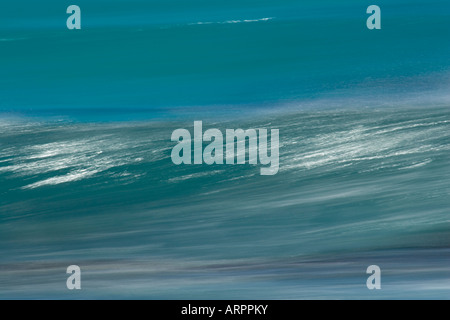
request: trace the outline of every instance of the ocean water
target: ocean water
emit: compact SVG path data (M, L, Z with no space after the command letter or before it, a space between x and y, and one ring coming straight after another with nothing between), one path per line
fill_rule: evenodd
M330 100L334 103L343 97L347 106L350 99L363 99L358 105L395 105L399 101L433 103L448 102L450 44L448 40L450 7L448 1L398 0L376 2L382 10L382 30L368 30L366 26L366 9L373 2L354 0L335 1L251 0L177 0L129 1L77 0L82 15L81 30L66 29L67 4L60 1L20 1L5 4L0 11L0 96L0 111L33 114L70 114L74 117L82 117L79 110L99 113L95 120L115 119L126 120L159 118L193 112L199 108L215 114L219 111L239 113L250 108L269 108L315 104L319 100ZM319 103L320 107L326 107L328 103ZM125 109L126 113L114 114Z
M167 139L178 125L192 130L193 123L76 123L68 124L21 121L3 123L1 127L0 175L2 179L1 216L1 297L92 298L267 298L448 298L450 253L449 248L450 162L450 115L447 108L433 109L326 111L308 111L258 120L245 120L207 124L214 127L227 128L234 124L239 128L270 127L275 123L281 132L280 172L274 176L261 176L257 165L174 166L169 156L174 143ZM65 266L78 264L84 272L82 293L68 294L65 285ZM379 265L386 274L381 292L375 294L365 288L366 268L371 264Z
M174 299L450 299L450 30L450 6L448 1L377 1L382 10L382 30L369 31L366 27L368 1L210 1L76 1L82 12L82 30L66 30L67 3L46 0L10 2L0 8L0 299L54 299L113 298ZM203 120L205 128L233 129L263 128L280 130L280 169L276 176L260 176L260 165L173 165L170 155L175 143L169 140L174 129L193 129L193 120ZM80 265L82 272L82 291L68 291L66 285L68 265ZM382 269L382 290L368 291L366 268L374 264Z

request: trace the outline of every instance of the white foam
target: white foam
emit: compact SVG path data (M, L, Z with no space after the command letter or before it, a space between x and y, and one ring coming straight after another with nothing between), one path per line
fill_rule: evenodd
M22 187L22 189L32 189L44 186L54 185L58 185L64 183L76 181L84 179L92 176L99 172L96 170L91 171L87 170L78 170L80 171L75 171L65 175L49 178L32 184Z
M10 42L15 41L26 40L29 38L0 38L0 42Z
M264 17L266 18L254 19L234 20L230 20L218 22L201 22L191 23L188 25L202 25L221 24L230 24L247 23L264 22L269 21L275 19L274 17Z
M174 178L168 180L168 182L175 182L188 180L201 177L217 174L223 172L220 170L215 170L217 171L207 172L201 172L187 175Z

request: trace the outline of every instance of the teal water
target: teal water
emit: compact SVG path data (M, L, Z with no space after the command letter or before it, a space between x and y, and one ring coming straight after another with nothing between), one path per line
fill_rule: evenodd
M169 158L173 144L168 138L176 127L193 129L193 122L176 122L88 124L82 123L43 123L18 120L2 123L0 163L1 188L0 260L3 288L0 297L61 297L223 298L448 298L449 263L450 147L450 114L447 107L430 109L327 111L309 111L254 120L206 123L204 127L239 128L278 127L281 133L280 170L276 176L260 176L260 166L207 165L175 166ZM74 295L65 292L64 265L79 264L86 274L84 288L80 294ZM380 265L388 278L385 290L375 294L365 288L365 269L372 264Z
M379 106L405 100L433 104L448 100L450 45L448 40L450 8L448 1L377 1L382 10L382 30L370 31L366 27L368 1L272 1L173 0L167 1L78 1L82 14L82 30L66 30L66 3L47 1L16 1L3 5L0 11L0 111L34 113L39 112L79 114L80 110L100 110L103 118L135 119L161 117L200 107L209 111L226 110L238 113L253 107L307 106L319 99L346 99L363 99L362 104ZM130 110L129 116L115 116L114 110ZM150 110L144 116L141 110Z
M377 1L382 10L382 30L367 31L365 10L373 2L355 1L202 1L76 1L82 11L82 30L66 30L67 3L46 0L37 2L17 1L2 5L0 15L0 299L148 298L153 299L380 299L448 299L450 290L450 161L450 71L450 4L446 1ZM178 128L192 129L194 120L203 120L205 127L225 129L267 128L280 130L280 172L274 176L260 176L260 166L175 166L170 159L172 131ZM66 289L66 267L75 264L82 268L82 291L73 292ZM366 267L376 264L382 268L382 290L376 292L366 289Z

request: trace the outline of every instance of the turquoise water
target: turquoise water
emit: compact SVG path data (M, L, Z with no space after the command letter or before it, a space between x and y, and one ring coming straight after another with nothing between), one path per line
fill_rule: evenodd
M448 1L377 1L382 10L382 30L371 31L366 28L366 9L373 2L361 1L204 1L80 1L76 3L82 9L82 30L66 30L67 4L59 1L16 1L4 5L0 11L0 71L0 110L33 113L45 111L59 114L63 111L100 110L103 118L130 119L161 117L200 107L209 111L214 110L241 112L252 107L278 107L307 105L321 99L363 99L363 104L374 105L394 104L400 100L423 100L428 103L448 101L450 46L448 39L450 7ZM112 112L121 109L128 110L131 115L115 117ZM142 110L150 111L142 116Z
M59 1L19 1L2 6L0 17L0 299L22 298L279 299L321 298L344 299L413 298L448 299L450 290L450 169L450 76L450 4L446 1L377 1L382 10L382 30L370 31L366 28L366 8L373 3L361 1L76 1L82 11L82 30L66 30L66 4ZM175 166L170 159L172 131L178 128L192 129L194 120L204 120L204 127L226 129L268 128L280 130L280 170L276 176L260 176L260 166ZM82 291L73 292L66 289L66 267L75 264L82 268ZM382 268L382 290L376 292L366 289L366 267L376 264Z

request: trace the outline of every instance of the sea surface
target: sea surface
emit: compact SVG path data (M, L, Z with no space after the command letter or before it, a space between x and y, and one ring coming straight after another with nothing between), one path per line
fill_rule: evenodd
M0 7L0 299L434 299L450 299L450 2L442 0L426 1L381 0L382 30L368 30L366 25L368 1L212 0L92 1L80 0L75 3L45 0L8 2ZM261 165L173 165L171 133L180 127L192 131L194 121L202 121L206 128L231 129L267 128L280 130L280 169L275 176L260 176ZM66 267L77 264L82 269L82 290L66 290ZM81 6L82 30L66 29L66 8L71 4ZM380 265L382 290L368 290L366 268L371 265Z
M375 298L448 298L450 287L450 218L450 115L447 108L433 109L308 111L257 120L246 120L204 124L216 128L271 128L275 123L280 132L280 172L274 176L260 176L260 165L173 165L170 156L174 143L168 138L177 127L193 130L193 123L175 122L93 124L89 123L46 123L16 120L2 123L0 129L0 175L1 179L0 260L1 298L50 298L108 298L112 297L165 298ZM80 293L68 294L65 287L65 266L77 264L83 269L83 288ZM381 292L374 293L366 289L366 267L380 265L385 275Z

